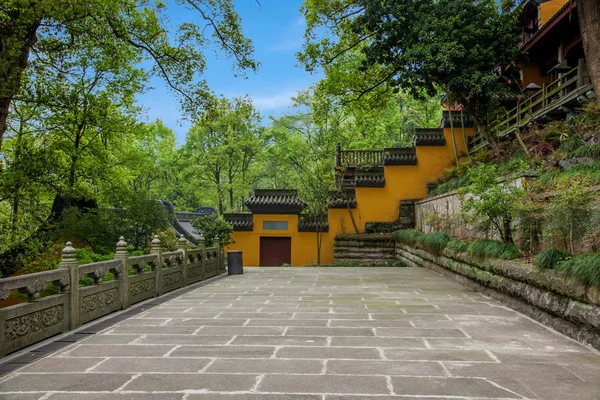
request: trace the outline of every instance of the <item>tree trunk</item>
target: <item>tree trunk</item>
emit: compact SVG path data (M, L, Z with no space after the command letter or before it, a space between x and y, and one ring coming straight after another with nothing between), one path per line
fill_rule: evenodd
M14 19L0 22L0 138L0 151L2 150L3 136L7 129L7 122L11 102L20 90L22 77L27 65L30 51L37 40L37 30L41 23L41 19L25 21L23 22L19 21L18 15Z
M578 12L580 25L580 29L590 78L596 94L597 98L600 98L600 1L596 0L578 0Z
M512 224L512 216L508 216L504 218L503 223L504 224L503 231L504 236L503 239L504 242L510 244L514 244L514 243L511 224Z
M354 217L351 206L349 201L347 201L347 207L350 217L354 230L357 235L359 234L359 230Z
M472 119L475 123L479 131L486 140L487 140L490 147L496 156L500 156L501 154L500 148L499 148L495 138L493 136L487 129L487 126L477 117L471 113L470 114Z

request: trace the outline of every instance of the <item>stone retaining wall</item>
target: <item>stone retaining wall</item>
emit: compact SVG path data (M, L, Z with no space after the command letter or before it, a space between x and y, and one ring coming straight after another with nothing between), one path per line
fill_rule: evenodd
M377 262L396 262L395 249L395 240L389 235L379 235L375 236L363 235L339 235L335 237L334 252L334 262L338 263L341 262L370 263Z
M0 309L0 357L60 333L68 331L118 310L126 309L131 305L224 273L225 266L221 248L217 242L214 247L206 248L200 239L198 248L188 249L186 239L180 240L178 251L162 252L160 240L155 236L152 245L151 254L131 257L127 255L127 244L122 237L117 246L115 260L79 265L76 260L76 252L69 242L62 252L62 258L59 269L8 278L0 279L0 299L6 299L13 290L27 295L27 302ZM59 293L40 298L40 292L47 289L49 282L59 288ZM93 284L81 288L79 283L86 278L91 278Z
M463 284L498 300L540 322L558 331L600 350L600 288L587 286L564 277L551 270L541 270L531 265L512 261L496 260L478 260L464 254L447 249L439 256L418 248L396 243L396 257L410 266L417 266L427 268L457 280Z

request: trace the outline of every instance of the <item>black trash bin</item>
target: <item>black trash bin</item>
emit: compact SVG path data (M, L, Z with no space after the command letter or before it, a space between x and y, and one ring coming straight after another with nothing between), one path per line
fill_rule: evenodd
M227 266L228 264L228 275L236 275L243 274L243 259L241 250L230 250L227 254L228 261Z

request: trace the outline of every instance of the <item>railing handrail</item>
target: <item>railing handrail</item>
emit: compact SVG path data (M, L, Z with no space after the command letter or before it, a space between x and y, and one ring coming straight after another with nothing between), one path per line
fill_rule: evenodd
M29 293L39 290L43 290L48 283L63 280L68 275L68 271L61 269L55 269L53 270L45 271L11 277L0 279L0 299L6 299L12 290L18 290L30 287Z
M574 83L578 83L582 74L585 74L585 68L581 68L583 64L581 63L548 84L544 84L542 88L531 95L526 99L515 107L509 110L503 115L502 119L495 120L491 125L492 130L504 127L504 130L508 129L510 126L515 125L522 121L528 121L527 116L531 113L540 111L538 110L533 110L541 104L542 109L553 103L551 99L562 91L571 87ZM565 95L572 91L568 91Z

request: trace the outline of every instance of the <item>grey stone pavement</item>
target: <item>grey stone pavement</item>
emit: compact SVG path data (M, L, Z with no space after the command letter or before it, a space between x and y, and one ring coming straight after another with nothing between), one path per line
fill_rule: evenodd
M0 398L4 400L63 399L100 400L150 399L183 400L254 400L459 399L600 399L600 355L490 299L427 270L410 268L247 268L244 276L233 276L194 290L118 324L0 379Z

